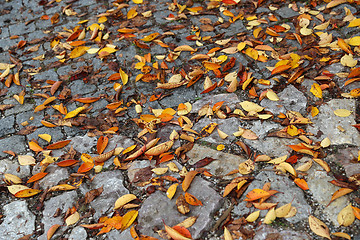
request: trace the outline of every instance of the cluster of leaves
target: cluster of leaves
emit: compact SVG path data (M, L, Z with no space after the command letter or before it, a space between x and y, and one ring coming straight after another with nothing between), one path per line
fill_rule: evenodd
M332 14L332 8L347 2L358 5L360 1L333 0L315 10L318 2L312 0L309 6L299 8L294 2L289 6L300 15L292 20L294 27L282 22L275 14L257 15L253 12L266 1L243 3L233 0L199 2L195 7L192 1L183 6L175 1L168 6L172 13L166 19L170 21L185 19L194 15L206 15L215 11L219 18L215 23L206 18L202 19L202 25L192 27L192 34L185 38L190 44L177 46L167 39L176 35L171 30L163 33L154 32L140 38L141 32L137 27L152 16L152 9L140 5L132 7L124 1L113 1L113 8L97 16L99 21L87 26L88 20L82 20L72 29L65 29L50 41L50 46L56 55L59 65L80 59L86 54L93 55L107 63L119 49L115 41L130 41L139 48L148 51L156 44L167 50L167 54L154 56L150 53L133 56L137 61L131 70L109 64L109 68L115 72L108 77L108 81L113 82L114 96L80 97L71 96L64 80L47 80L43 93L33 94L45 100L33 110L39 112L51 107L60 112L55 120L44 119L40 122L46 127L81 126L87 129L98 129L92 134L98 137L97 156L77 152L72 149L60 158L50 156L52 151L69 145L70 139L51 144L51 135L43 134L38 137L50 143L43 147L35 138L28 143L30 149L37 154L35 158L29 155L18 155L19 165L35 165L38 161L42 167L40 172L32 176L23 185L23 180L12 174L4 174L10 193L17 197L31 197L42 192L37 183L48 174L46 170L49 165L72 168L77 172L68 182L54 186L44 192L41 199L52 192L77 189L91 172L100 173L105 161L112 159L116 168L126 170L129 162L143 158L155 161L157 165L168 162L167 167L157 167L150 170L157 176L148 178L137 183L142 186L150 185L166 192L167 196L172 200L181 183L182 191L175 203L180 213L187 214L190 210L189 205L199 206L203 204L197 197L187 192L196 174L213 177L204 167L215 159L205 158L194 165L195 170L179 169L172 160L176 158L186 163L186 154L198 140L216 132L224 140L231 134L237 137L250 140L257 140L259 136L251 130L239 127L238 132L226 133L220 130L216 123L211 123L198 132L192 129L195 121L203 117L225 119L231 117L237 117L245 121L258 120L281 122L286 128L270 133L268 137L299 138L303 143L288 146L294 152L289 156L283 156L273 159L265 155L254 155L243 141L236 142L250 158L229 174L238 173L248 176L235 177L224 189L223 197L240 198L253 178L249 175L254 171L256 162L266 162L273 165L276 172L287 175L304 191L309 190L304 172L309 171L314 161L330 173L330 168L324 159L323 149L331 145L330 139L325 138L320 142L313 142L301 126L311 124L311 120L295 111L289 111L276 116L253 101L242 101L237 109L232 109L223 101L202 106L196 118L192 113L192 104L188 102L179 104L176 109L150 109L149 113L143 114L143 106L146 102L159 100L166 96L166 91L176 88L189 88L203 80L203 95L222 87L228 92L244 91L251 100L260 101L265 98L275 102L280 100L275 91L270 88L263 90L258 85L270 86L272 81L298 85L310 78L316 81L309 91L319 99L323 98L323 90L334 91L340 83L335 83L334 77L345 79L343 86L359 81L360 68L354 68L358 63L354 56L359 55L360 36L334 39L327 31L343 26L348 22L348 28L359 28L360 21L345 7L346 16L344 20L326 19L322 12ZM137 210L126 210L140 207L132 202L138 198L132 194L127 194L115 201L114 216L99 218L98 223L81 226L91 229L101 229L98 235L114 229L123 230L130 227L138 215ZM296 214L296 209L289 203L276 209L276 203L264 202L278 192L267 184L261 189L252 189L244 200L259 210L269 210L263 222L270 225L276 218L290 217ZM117 147L104 153L112 135L120 131L115 118L122 116L132 106L140 116L132 120L142 129L137 136L142 143L125 148ZM85 120L93 104L103 98L108 100L107 108L112 118L105 129L87 124ZM23 69L21 61L10 54L11 63L0 63L0 77L8 89L13 84L22 86L20 74ZM120 94L129 81L155 82L157 91L153 95L130 99L120 99ZM276 65L266 67L272 75L267 79L256 79L250 69L244 66L234 57L228 55L241 54L257 62L267 62L271 59L277 60ZM191 234L187 229L195 223L196 218L190 218L172 227L163 224L165 231L158 231L161 237L177 239L191 239ZM218 26L225 28L242 20L252 35L243 32L226 39L220 34L213 37L206 35ZM342 187L333 196L330 202L357 189L357 175L345 181L333 180L333 184ZM347 227L359 216L359 209L350 205L339 213L338 222ZM156 137L157 129L167 124L179 125L182 130L172 132L167 141L158 144L160 138ZM330 238L323 222L310 215L309 220L310 228L318 235ZM79 221L80 215L75 207L68 210L64 223L71 225ZM339 61L349 72L333 74L323 68ZM89 77L89 71L84 67L70 76L70 81ZM187 67L182 65L177 69L168 67L186 54L190 56ZM124 21L116 37L106 27L120 20ZM356 98L360 96L359 87L347 92L341 92L341 97ZM303 154L313 158L294 170L294 165ZM61 15L57 13L51 17L43 15L40 20L50 20L53 25L60 21ZM238 233L229 226L224 228L225 239L229 240ZM354 113L345 109L335 109L334 114L340 117L348 117ZM24 104L26 89L13 96L20 104ZM38 43L22 40L16 45L16 50L23 50L25 46ZM245 218L246 222L255 222L260 214L258 210ZM78 15L68 5L62 13L68 16ZM66 106L73 101L84 104L70 111ZM134 227L130 229L134 239L152 239L137 234ZM310 108L311 117L315 117L320 111L315 105ZM48 239L61 226L55 225L48 230ZM29 78L41 69L24 69ZM301 49L288 48L288 41L298 43ZM39 44L25 50L29 53L38 52ZM187 26L181 24L172 26L168 29L175 31ZM179 139L183 145L172 151L173 145ZM1 111L15 106L11 105L0 105ZM24 135L33 132L34 128L25 128ZM276 10L278 5L268 5L269 10ZM169 171L180 175L176 177L166 175ZM40 61L46 57L41 55L32 59ZM136 4L143 4L143 0L131 0ZM217 148L220 152L225 146L221 144ZM315 74L308 70L317 69ZM10 149L9 154L16 156ZM205 46L214 46L208 50Z

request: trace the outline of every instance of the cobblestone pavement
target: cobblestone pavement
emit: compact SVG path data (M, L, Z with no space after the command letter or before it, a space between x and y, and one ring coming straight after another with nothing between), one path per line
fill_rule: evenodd
M114 0L0 0L0 171L2 175L0 182L0 239L104 239L188 239L190 232L192 239L231 239L226 230L236 239L329 239L345 238L360 239L360 201L358 189L360 179L359 88L360 65L359 1L334 0L328 1L172 0ZM248 215L260 209L260 217L251 222ZM280 207L290 203L292 207L282 216ZM253 198L254 189L263 189L264 195ZM321 220L329 229L321 228L311 216Z

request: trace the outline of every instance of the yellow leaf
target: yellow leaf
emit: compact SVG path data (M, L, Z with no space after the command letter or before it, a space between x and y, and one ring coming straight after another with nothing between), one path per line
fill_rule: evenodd
M36 161L34 157L27 155L18 155L18 160L20 165L34 165Z
M269 100L274 101L278 101L280 100L276 93L271 90L269 90L266 92L266 96Z
M241 106L245 111L250 112L250 111L261 112L264 108L257 104L252 102L246 101L244 101L240 103Z
M224 230L224 240L233 240L233 238L229 230L225 227Z
M287 133L291 136L295 136L299 134L297 127L293 125L289 125L287 128Z
M143 3L143 0L132 0L135 4L139 4Z
M237 45L237 49L240 51L244 49L246 45L246 43L245 42L241 42Z
M137 197L133 194L126 194L116 200L114 208L114 210L122 207L126 204L136 199Z
M161 34L159 33L153 33L147 36L140 40L147 42L149 42L153 40L158 36Z
M68 225L66 226L72 225L79 221L80 217L79 213L77 211L71 215L67 218L66 217L65 223Z
M309 221L309 225L311 230L316 234L322 237L324 237L330 240L332 240L331 239L330 235L329 230L325 223L322 222L322 221L311 215L310 215L308 219Z
M126 85L128 81L128 76L120 67L119 71L121 79L122 79L123 85Z
M18 177L12 174L8 174L6 173L5 172L4 177L5 182L12 184L21 184L22 182L22 180Z
M311 88L310 90L311 94L312 92L314 96L318 98L322 98L322 91L320 85L316 83L314 83Z
M276 209L275 212L277 218L282 218L286 216L290 211L291 207L291 203L289 203L287 204L282 206Z
M121 230L124 230L131 226L132 223L134 222L138 215L138 211L134 210L130 210L132 211L127 212L123 217L121 221L122 225L121 226Z
M80 107L66 114L67 115L63 118L65 119L72 118L76 116L82 111L86 109L87 108L83 106L81 107Z
M264 219L264 223L267 224L271 224L276 218L275 208L274 207L270 209L266 215Z
M39 134L38 136L44 140L48 142L52 141L51 140L51 135L47 134Z
M354 59L352 54L348 54L348 55L345 54L340 60L341 64L344 66L350 67L354 67L356 66L358 61Z
M155 168L151 170L153 172L157 175L161 175L165 174L168 170L168 167L163 167L165 168Z
M326 148L326 147L330 146L331 142L329 138L327 137L321 141L320 145L322 148Z
M101 48L91 48L87 50L88 55L89 54L93 54L97 53L100 49Z
M127 14L127 18L130 19L131 19L137 16L138 14L138 13L135 8L131 8L128 12Z
M259 54L258 51L253 48L248 48L245 50L245 54L254 59L255 60L257 60L259 58Z
M360 44L360 36L356 36L352 38L351 38L348 43L349 45L354 46L359 46Z
M30 189L30 188L24 185L10 185L12 186L7 186L9 192L14 195L18 192L26 189Z
M346 227L346 226L350 226L355 220L355 216L353 210L351 206L351 204L349 204L349 205L342 209L338 215L337 218L339 224Z
M356 18L358 19L354 19L351 21L350 22L348 26L349 27L356 27L360 26L360 18Z
M105 16L103 16L98 19L98 23L103 23L107 21L107 17Z
M218 144L220 145L217 145L217 150L220 151L224 149L226 147L222 144Z
M319 111L317 107L313 107L312 105L311 110L311 116L314 117L319 113Z
M353 112L346 109L338 109L334 111L334 113L336 116L343 117L347 117L351 115L352 113Z
M81 56L85 54L90 47L82 46L78 46L80 47L77 47L71 51L71 53L69 55L70 58L76 58Z
M248 222L252 222L256 221L260 214L260 210L256 211L252 213L246 217L246 221Z
M105 52L110 54L115 52L118 51L117 49L109 47L105 47L103 48L98 52L99 56L103 56L101 55L105 54Z
M168 189L166 193L167 197L170 199L172 199L175 194L177 189L178 183L174 183L176 184L171 185Z

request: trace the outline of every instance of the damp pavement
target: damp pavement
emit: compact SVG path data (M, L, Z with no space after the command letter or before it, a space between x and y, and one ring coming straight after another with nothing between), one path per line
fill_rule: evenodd
M237 59L232 71L238 71L242 66L256 78L269 80L269 84L253 83L258 93L270 88L277 94L279 101L251 96L240 87L235 92L226 92L226 84L204 94L203 79L190 87L182 86L171 89L156 88L158 80L152 81L135 80L139 74L147 74L146 70L135 69L142 55L152 53L148 66L160 63L170 55L176 60L166 62L168 67L151 74L166 74L166 81L173 75L187 73L202 66L189 59L194 54L184 51L177 57L173 50L176 46L189 45L203 54L216 47L215 40L232 39L253 40L253 29L249 27L247 17L254 15L261 17L272 15L277 17L280 23L286 23L294 29L294 20L305 12L323 10L326 3L313 6L304 2L277 1L270 5L266 2L256 9L251 1L244 1L234 6L223 6L234 12L242 9L246 17L229 24L220 24L229 21L229 17L218 11L219 7L208 9L209 1L176 1L181 5L175 6L171 0L145 1L140 5L130 1L113 1L79 0L61 1L1 0L0 5L0 58L2 78L0 84L0 171L1 175L0 239L47 239L48 230L57 223L59 227L51 239L134 239L129 228L122 231L117 229L98 235L99 229L89 229L81 225L98 223L101 218L126 214L126 209L114 210L115 200L126 194L134 194L137 198L133 209L139 212L134 224L137 234L162 239L164 225L175 226L189 217L197 217L196 223L188 227L193 239L224 239L224 225L232 231L234 239L323 239L311 231L308 220L309 214L317 217L329 227L331 232L345 232L355 239L360 239L360 223L358 219L348 227L340 226L336 217L346 205L360 206L358 189L329 203L331 197L340 187L329 182L336 179L346 182L349 178L359 176L360 133L353 125L359 123L359 104L356 98L347 98L328 89L323 89L323 99L316 98L310 90L315 80L305 75L302 81L286 85L279 75L274 78L266 67L273 67L278 62L271 58L266 62L255 61L243 52L228 55ZM71 167L60 167L55 163L67 159L80 159L81 154L97 155L97 144L100 136L107 136L110 140L104 152L120 147L125 149L134 145L142 146L146 139L138 134L145 127L134 123L143 114L153 114L153 109L178 109L179 104L190 102L192 107L187 115L190 128L198 133L212 122L217 124L216 130L200 139L180 126L177 113L171 121L161 123L153 130L160 143L167 141L174 130L187 136L175 140L171 151L190 143L191 147L168 162L158 164L142 155L134 160L116 165L113 156L105 162L103 168L76 175L79 164ZM328 171L314 161L308 171L298 173L308 184L308 190L303 190L294 183L294 175L276 170L272 164L255 162L253 171L246 175L253 178L240 197L233 193L223 198L224 188L236 177L244 176L238 172L239 164L260 155L272 158L297 155L297 163L291 163L295 169L315 158L305 152L297 153L288 146L301 143L312 145L332 171ZM245 218L256 209L243 200L252 189L262 189L265 183L271 183L271 189L279 192L266 201L282 206L291 202L297 212L293 217L276 219L270 226L261 222L269 210L262 210L256 223L246 223ZM197 174L187 191L202 201L202 206L190 206L190 212L184 215L178 211L176 200L181 195L180 186L172 200L165 193L173 182L160 180L162 176L172 176L181 184L185 172L196 169L196 163L207 158L213 158L210 163L202 167L207 173ZM89 48L103 48L107 44L115 46L116 52L103 55L86 53L78 57L68 58L74 46L63 44L77 26L87 31L84 41ZM30 149L29 142L35 142L44 148L50 144L38 135L47 134L51 136L51 143L67 140L72 140L65 148L53 150L50 156L60 158L46 167L46 176L35 183L27 183L27 179L45 169L40 163L45 155ZM275 135L289 125L279 115L286 115L291 110L312 123L297 125L307 137ZM332 75L338 92L343 93L360 86L358 81L345 86L344 78L336 73L350 72L350 68L335 62L321 67ZM5 178L7 173L22 180L16 184L42 190L40 194L26 198L17 198L7 190L14 183ZM322 14L325 19L342 19L350 13L358 15L359 5L345 2ZM68 120L53 105L63 104L69 112L85 105L73 99L99 97L96 102L88 103L86 111ZM243 101L251 101L261 106L272 118L260 119L254 113L247 113L240 107ZM134 44L131 34L140 39L152 33L162 33L161 40L171 47L163 47L156 42L145 41L149 48ZM98 42L89 40L93 31L86 28L99 21L102 16L108 17L103 22L103 39ZM334 37L347 38L359 35L357 28L329 29ZM286 54L289 46L306 49L306 44L300 46L296 39L287 39L289 45L277 47L266 38L265 43ZM45 192L52 187L80 179L75 190ZM107 79L121 69L129 75L129 81L119 90L114 83L123 84L121 78L111 81ZM75 224L67 225L64 218L74 206L80 214L80 219ZM209 110L199 118L199 111L222 101L223 117ZM214 37L214 42L188 41L190 35L195 36L200 27L202 36ZM257 140L232 135L240 128L256 133ZM19 164L18 155L33 156L36 161L32 164ZM107 105L123 100L124 110L114 113ZM88 192L101 188L101 193L89 202L84 201ZM200 12L187 10L181 15L178 6L203 7ZM33 111L52 95L57 99L39 111ZM350 113L346 117L333 114L335 109L346 109ZM166 173L159 175L150 170L158 168L169 168ZM130 9L136 9L138 16L128 19ZM312 106L317 106L319 113L315 116L310 115ZM331 140L329 146L319 147L324 138ZM307 68L313 74L320 69L312 66ZM118 29L137 29L129 32L119 33ZM55 84L61 81L60 87L52 92ZM233 113L235 109L242 110L244 115ZM217 129L226 134L226 138L219 136ZM142 112L136 110L136 105L141 105ZM44 121L54 123L50 128ZM353 58L360 58L357 50ZM227 54L216 53L215 57ZM113 16L115 9L121 10ZM313 17L314 24L320 22Z

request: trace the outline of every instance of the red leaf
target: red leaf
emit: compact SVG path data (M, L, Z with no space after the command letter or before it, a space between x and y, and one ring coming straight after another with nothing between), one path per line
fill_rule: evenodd
M70 140L63 140L65 141L60 141L52 144L46 147L46 149L54 150L55 149L59 149L64 147L70 143L72 141Z

